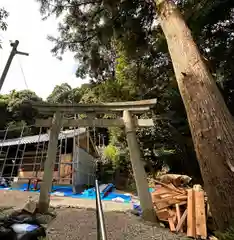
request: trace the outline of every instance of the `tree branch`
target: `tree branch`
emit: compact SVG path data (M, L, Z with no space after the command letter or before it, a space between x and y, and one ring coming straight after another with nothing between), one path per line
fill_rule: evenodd
M59 5L59 4L57 5L50 3L47 4L49 5L56 8L60 7L65 9L69 8L78 7L85 5L92 4L98 4L99 2L99 4L103 1L86 1L88 2L84 2L76 4L71 4L61 5L63 4Z

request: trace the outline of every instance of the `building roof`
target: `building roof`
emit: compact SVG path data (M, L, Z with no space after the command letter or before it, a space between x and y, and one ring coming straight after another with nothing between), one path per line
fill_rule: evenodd
M17 145L26 144L28 144L40 142L45 142L49 141L49 133L44 134L29 136L24 137L20 138L9 139L0 141L0 147ZM74 136L78 136L83 134L87 131L86 130L85 128L80 128L78 129L62 131L61 131L59 135L59 140L67 138L73 138Z

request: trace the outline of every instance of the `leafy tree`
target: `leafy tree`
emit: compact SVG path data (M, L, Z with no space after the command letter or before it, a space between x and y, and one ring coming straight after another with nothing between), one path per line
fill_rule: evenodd
M18 120L22 120L22 117L28 123L32 122L33 118L33 114L34 112L32 108L27 104L23 104L29 101L40 102L43 100L35 94L36 93L29 90L16 91L14 90L10 92L10 93L8 96L8 103L7 110L11 113L13 118L17 121Z
M168 120L156 121L156 127L162 131L139 132L139 135L143 141L142 148L143 152L150 145L150 159L155 163L158 158L155 153L159 149L173 150L171 156L180 156L186 164L191 155L194 160L194 153L185 112L181 100L180 93L184 99L194 140L205 182L205 187L214 185L220 181L222 186L212 197L212 187L207 190L213 204L213 209L218 210L224 214L223 219L228 221L224 224L218 223L222 229L232 216L232 207L227 201L224 208L215 204L219 198L227 190L233 175L231 171L221 164L219 169L224 169L223 173L213 168L208 169L205 163L209 162L205 156L202 146L224 146L228 145L221 139L214 134L214 138L207 137L211 141L207 144L197 144L200 136L195 136L195 128L191 122L197 115L190 112L199 101L188 101L190 95L197 99L193 94L198 93L197 89L191 89L198 78L188 78L194 80L185 88L180 87L190 81L180 83L181 78L186 78L189 72L200 71L194 68L204 61L209 65L209 69L216 78L217 84L222 91L227 105L231 108L233 101L233 40L233 12L234 2L230 0L222 1L218 0L212 1L176 1L196 40L203 56L199 57L199 64L189 65L187 59L188 53L178 47L183 46L183 39L176 43L172 41L168 32L174 30L170 22L164 21L162 27L167 39L170 43L169 48L173 62L180 91L178 91L172 69L172 65L164 36L158 24L155 20L158 16L164 19L162 12L166 8L160 7L158 11L160 15L156 15L154 2L137 0L133 1L79 1L60 1L40 0L42 13L61 15L64 11L68 12L60 26L60 37L56 39L52 37L49 38L56 43L52 53L58 56L68 49L72 50L81 63L77 76L85 77L88 73L91 78L100 84L91 90L85 99L90 102L105 99L105 94L110 99L133 99L157 97L158 103L154 114ZM209 101L209 109L215 109L215 114L225 110L225 116L231 119L224 104L220 107L216 108L223 99L217 94L219 100L215 108ZM222 158L224 166L227 162L232 167L228 161L232 162L232 157L226 158L223 149L220 149L218 163ZM212 170L211 176L215 171L218 181L210 183L208 177L207 170ZM160 138L164 140L163 145L154 146L153 142L154 136L158 142ZM218 93L211 75L208 74L213 90ZM216 152L206 148L207 156ZM229 177L225 186L222 174ZM205 99L210 95L208 91L207 94L199 95ZM227 153L233 151L226 147ZM187 46L193 46L192 40ZM202 132L200 138L207 135ZM183 20L179 17L180 22L183 26ZM204 125L200 121L200 125L196 129ZM201 109L197 105L198 113ZM175 21L179 19L176 14ZM178 30L174 36L181 32ZM151 142L147 141L149 135ZM205 92L200 88L200 93ZM214 155L211 159L217 159ZM127 90L131 94L126 94Z
M31 127L34 122L37 112L29 105L25 102L32 101L37 101L41 102L43 100L33 92L28 90L17 91L13 90L8 94L4 95L0 95L0 104L1 118L0 125L2 130L8 128L8 138L18 137L23 127L24 129L24 135L37 134L38 130ZM1 131L0 138L4 138L4 132Z
M1 31L6 31L7 27L7 24L5 20L6 20L9 14L4 8L0 8L0 31L3 30ZM0 49L1 47L1 40L0 42Z

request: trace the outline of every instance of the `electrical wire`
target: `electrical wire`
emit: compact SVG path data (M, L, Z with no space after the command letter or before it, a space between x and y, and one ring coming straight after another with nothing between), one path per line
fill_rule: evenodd
M21 72L23 76L24 82L27 89L29 89L26 79L24 71L20 60L18 56L15 57L17 58L21 71Z

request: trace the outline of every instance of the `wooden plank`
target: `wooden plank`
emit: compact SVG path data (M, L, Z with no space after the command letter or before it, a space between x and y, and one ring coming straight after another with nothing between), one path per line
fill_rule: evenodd
M182 219L181 218L180 205L178 204L174 205L176 206L176 212L177 220L178 222ZM183 229L179 230L182 232L183 232Z
M181 204L180 200L172 199L171 200L159 202L160 201L154 202L154 203L157 209L160 210L164 208L168 207L172 205L177 204L181 205ZM186 202L183 202L183 204L186 204Z
M163 198L165 197L161 197L161 195L157 196L152 197L153 201L157 203L164 202L168 202L166 203L173 204L179 203L184 199L177 199L175 195L174 197L173 195Z
M186 205L187 203L187 201L183 201L178 203L179 206Z
M172 184L165 184L157 180L152 180L151 178L151 182L152 181L163 186L164 187L171 190L172 191L177 192L183 194L187 191L182 190L184 191L178 189Z
M59 183L62 184L70 184L70 180L64 179L64 178L69 176L70 175L72 175L72 165L71 167L72 159L72 155L70 154L62 154L61 157L61 162L63 162L63 164L60 163L60 168L59 175L60 173L59 180L60 178ZM71 180L71 176L70 177Z
M207 230L206 221L205 206L204 195L204 191L194 191L195 200L195 204L196 222L196 236L198 236L202 238L202 239L206 239L207 237Z
M183 225L185 222L187 215L187 209L186 209L183 214L181 218L176 227L176 232L180 231L182 229Z
M175 232L176 230L174 222L172 217L169 217L168 219L170 230L170 231Z
M187 207L188 211L187 222L187 236L195 238L196 236L195 221L195 204L194 193L193 189L188 189L188 194Z
M181 216L180 207L177 203L175 206L176 206L176 211L177 221L179 222L181 220Z
M178 195L180 196L176 196L172 197L178 200L184 200L182 201L187 200L187 195Z
M122 118L119 118L115 119L63 119L62 122L62 126L65 127L87 127L91 126L108 128L109 127L124 127L124 122ZM154 123L152 119L138 119L136 118L133 120L136 127L150 127L154 126ZM52 122L51 118L47 119L36 119L35 126L40 127L50 127L52 123Z
M170 194L171 192L171 190L167 188L162 187L157 190L151 193L153 197L154 196L159 196L163 194Z
M162 199L172 198L170 199L175 198L177 199L176 196L177 198L180 194L179 193L171 192L172 193L168 193L164 194L158 196Z

